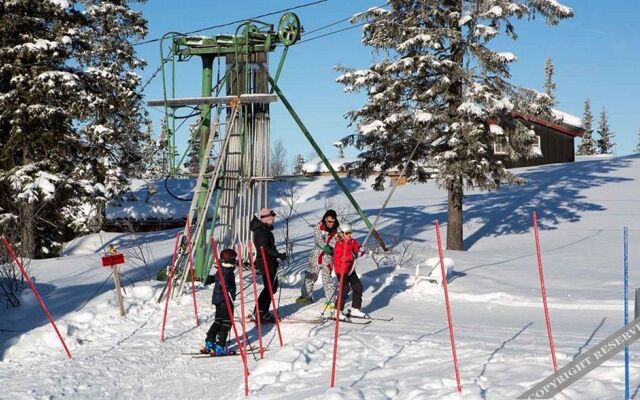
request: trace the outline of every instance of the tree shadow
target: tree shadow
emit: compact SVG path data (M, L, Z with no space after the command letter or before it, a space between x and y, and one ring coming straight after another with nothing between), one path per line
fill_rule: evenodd
M578 350L576 354L574 354L573 359L574 360L580 355L584 348L586 348L592 340L596 334L604 324L606 320L606 317L603 317L599 324L596 327L592 332L588 339L587 340Z
M605 211L605 207L587 199L581 192L588 189L612 183L618 183L634 180L630 178L609 176L613 171L629 166L633 158L639 158L638 154L609 160L598 160L545 166L533 169L519 175L529 182L521 187L503 186L499 191L465 196L465 221L478 221L484 225L465 238L464 245L467 250L484 237L528 232L531 228L531 212L538 208L538 222L540 229L552 230L561 222L576 222L580 220L582 211Z
M483 365L482 371L476 378L476 383L478 383L485 374L487 369L488 364L491 362L496 354L505 348L508 343L513 341L519 336L535 322L529 322L514 335L510 338L502 342L499 347L496 348L489 356L487 360ZM480 394L482 399L486 399L488 389L480 387Z
M343 191L334 179L330 177L318 177L308 182L295 183L301 191L309 184L316 186L321 182L321 186L317 190L315 194L305 199L305 201L322 200L328 197L343 195ZM342 181L349 191L352 193L359 189L364 189L367 187L365 182L355 178L349 177L341 177ZM270 200L274 200L282 196L284 190L290 183L274 182L276 183L271 184L269 192Z
M79 311L92 299L106 292L114 290L114 283L105 268L105 280L97 280L91 283L58 287L52 284L35 282L36 287L55 322L71 313ZM12 312L5 313L6 319L0 320L0 361L4 358L7 349L23 334L36 328L49 324L48 319L38 304L35 300L33 303L23 304ZM147 270L143 267L126 268L126 266L121 270L123 287L126 293L132 283L148 280ZM158 258L148 266L153 273L166 266L169 261L170 256ZM92 275L87 269L83 274ZM53 328L51 328L51 335L55 335ZM27 286L23 290L32 291ZM65 276L66 280L70 276Z
M169 230L134 233L119 233L103 243L93 252L96 254L105 253L108 246L113 244L118 249L129 248L141 245L148 245L155 242L171 239L175 239L177 232L183 229L171 229ZM91 235L75 239L70 245L63 250L63 255L73 255L74 251L82 248L87 242L95 242L95 235Z
M395 269L392 267L385 267L368 271L360 276L362 281L365 293L369 291L372 292L367 305L362 308L366 313L372 313L389 305L392 298L405 291L410 285L409 281L410 275L406 274L390 274Z

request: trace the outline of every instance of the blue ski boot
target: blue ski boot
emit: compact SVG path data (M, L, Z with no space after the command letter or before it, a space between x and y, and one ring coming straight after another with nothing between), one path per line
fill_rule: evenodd
M204 354L210 354L215 351L215 342L211 341L205 341L205 345L200 348L200 352Z

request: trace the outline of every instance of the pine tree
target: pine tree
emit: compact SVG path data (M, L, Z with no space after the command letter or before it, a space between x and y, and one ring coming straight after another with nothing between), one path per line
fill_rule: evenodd
M0 26L0 206L4 223L20 225L19 252L26 257L54 255L60 248L62 241L94 227L93 221L100 220L98 211L105 200L125 179L125 172L135 167L136 140L140 137L133 128L141 119L140 97L137 93L139 78L132 70L142 66L134 57L128 40L143 37L146 31L146 21L128 19L122 11L130 1L110 2L42 1L17 0L0 4L2 19ZM124 145L114 144L113 135L123 139ZM0 224L0 234L5 229Z
M591 109L590 100L587 98L584 103L583 122L583 126L585 130L580 144L577 151L577 155L592 155L596 154L596 148L595 143L593 139L593 115Z
M294 169L293 174L296 175L302 175L303 173L303 167L305 162L306 162L302 154L298 154L295 159L294 162Z
M615 135L610 129L608 121L607 112L606 108L604 106L601 112L598 129L598 133L600 137L597 141L597 145L599 154L612 154L612 149L615 145L613 138Z
M640 128L638 131L638 142L636 147L634 151L636 153L640 153Z
M553 106L557 105L557 100L556 102L555 95L556 85L553 80L554 68L553 62L551 57L547 57L545 64L545 83L544 85L545 89L545 93L550 97Z
M487 44L503 30L508 37L515 39L516 35L511 19L530 17L537 13L543 15L548 23L554 24L573 15L573 11L554 0L517 1L513 0L389 0L390 9L374 8L354 17L352 22L365 21L362 43L372 47L379 58L365 71L336 67L343 74L336 80L345 86L345 92L367 91L368 101L362 108L347 113L347 117L359 130L354 144L362 150L355 171L360 176L369 176L379 169L373 188L382 189L386 171L395 168L402 169L408 161L407 177L413 181L426 181L431 176L429 166L439 168L437 183L448 191L447 249L463 249L463 219L462 212L464 189L474 187L487 190L498 188L504 182L522 183L523 181L509 172L501 162L492 156L494 142L507 135L509 139L509 158L531 157L535 135L528 125L514 119L512 114L546 115L550 113L550 98L538 92L532 100L525 97L509 97L515 91L509 83L509 64L517 59L512 53L499 53L490 49ZM417 146L417 153L413 160L408 160L410 154ZM465 63L467 57L473 57L473 63Z
M137 41L145 36L147 31L147 22L139 11L130 10L130 4L139 3L141 0L80 0L87 20L82 33L82 41L83 49L78 52L77 58L85 70L85 85L90 88L87 100L89 115L84 125L79 131L86 148L85 158L89 164L80 166L76 173L79 177L85 178L105 189L103 194L93 198L97 208L94 224L101 227L105 201L122 190L128 183L128 176L143 169L142 149L150 144L144 129L148 123L147 114L142 104L141 77L133 71L143 68L146 64L142 59L136 56L132 41Z

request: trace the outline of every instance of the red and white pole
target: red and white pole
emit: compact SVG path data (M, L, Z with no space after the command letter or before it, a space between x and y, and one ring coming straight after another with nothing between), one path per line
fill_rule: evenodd
M334 342L333 347L333 356L331 378L330 383L330 387L334 387L335 381L335 375L337 360L337 351L338 345L339 329L340 315L342 307L342 293L346 272L344 272L340 275L339 286L337 295L338 297L337 306L335 310ZM344 263L345 261L347 246L343 246L342 262ZM344 264L342 270L344 271ZM335 264L334 267L335 270Z
M240 306L241 310L240 317L242 332L242 342L245 353L246 353L247 343L246 345L247 336L246 332L245 315L244 290L243 272L242 259L242 247L239 242L237 246L238 262L239 279L240 297Z
M6 238L2 237L2 240L9 253L11 257L19 268L23 277L24 277L37 299L40 305L48 319L52 325L68 357L69 358L73 358L64 340L55 323L44 302L37 289L28 275L24 267L16 255L12 247Z
M279 322L279 317L271 282L269 269L266 260L266 256L264 247L262 245L260 249L263 263L264 277L266 277L266 282L270 296L277 330L279 341L281 347L283 346L283 342Z
M439 221L435 219L435 225L441 270L442 281L444 293L449 332L454 368L456 377L457 387L457 391L461 394L462 389L458 364L455 341L454 333L453 329L448 290L447 276L446 269L444 265L444 256L440 231Z
M174 247L174 251L171 260L171 264L167 281L166 298L163 319L161 334L161 342L163 342L165 337L164 337L166 322L167 315L168 311L169 301L171 296L172 280L174 272L175 266L175 261L179 242L180 236L179 231L176 236L176 241Z
M254 264L253 250L253 246L251 242L249 242L249 255L253 286L254 298L254 307L256 318L258 334L259 342L260 354L260 358L263 359L264 357L264 350L262 338L261 323L261 319L258 301L257 285L257 281Z
M245 388L245 396L248 396L248 378L249 372L247 362L248 362L246 353L240 343L238 332L234 321L233 312L226 285L222 271L222 267L215 242L213 238L211 240L212 249L217 266L217 275L222 288L225 304L230 321L235 336L237 348L240 353L243 364L243 369Z
M549 344L554 372L558 371L557 365L554 342L552 333L551 322L548 309L545 285L544 280L543 269L540 245L536 211L533 211L532 218L533 216L533 222L535 242L537 257L537 261L540 284L542 301L544 310L546 326Z

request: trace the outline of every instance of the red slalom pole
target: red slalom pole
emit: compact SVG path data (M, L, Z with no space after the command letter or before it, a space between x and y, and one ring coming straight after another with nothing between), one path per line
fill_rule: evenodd
M261 246L260 250L262 255L263 267L266 278L266 281L271 300L274 313L274 316L278 335L279 341L281 347L283 346L283 342L279 322L279 318L271 283L269 270L267 265L265 252L264 247Z
M345 275L346 275L346 272L340 275L338 293L338 297L337 306L335 312L334 342L333 349L333 356L331 377L330 386L332 388L334 387L335 379L335 375L337 360L337 352L339 332L339 328L340 316L342 305L342 293ZM345 260L347 247L344 245L342 263Z
M24 267L16 255L7 239L3 235L2 240L10 255L14 261L18 266L23 276L32 290L45 314L49 320L53 327L69 359L73 358L66 344L53 319L37 289L28 275Z
M256 275L255 271L253 253L253 246L250 240L249 242L249 257L251 269L253 285L254 299L254 308L256 317L258 334L259 342L260 354L260 358L263 359L264 357L264 350L262 338L261 323L261 319L258 302L257 283Z
M542 262L540 245L536 211L533 211L532 217L533 217L534 234L537 256L537 261L540 284L542 301L544 310L546 326L549 344L554 372L557 372L557 365L554 343L551 326L551 322L548 309L545 285L544 282L543 267Z
M169 300L171 296L172 280L174 272L175 266L175 260L177 252L180 236L180 232L178 232L176 236L176 240L173 254L171 260L171 266L169 271L169 275L167 279L167 285L165 306L161 334L161 342L165 341L164 340L164 336L166 323L167 314L168 312Z
M242 339L243 347L246 354L247 343L246 345L247 337L245 319L244 287L243 275L242 256L242 247L239 242L237 246L238 262L239 277L240 299L240 305L241 309L240 318L243 337L242 335Z
M435 225L437 240L441 270L445 301L448 324L452 354L457 385L457 390L460 394L462 390L458 364L454 334L451 315L448 291L448 287L446 269L444 265L444 258L439 224L438 220L434 220Z
M192 297L196 322L196 326L199 326L199 321L197 304L195 291L195 271L193 267L192 256L192 249L190 228L187 226L188 252L188 272L191 277L191 283Z
M216 261L218 278L222 287L225 304L236 340L236 344L240 353L243 364L243 370L245 386L245 396L248 396L248 370L246 354L243 348L240 344L239 336L237 330L234 319L228 292L222 271L222 268L214 238L211 239L212 250Z

